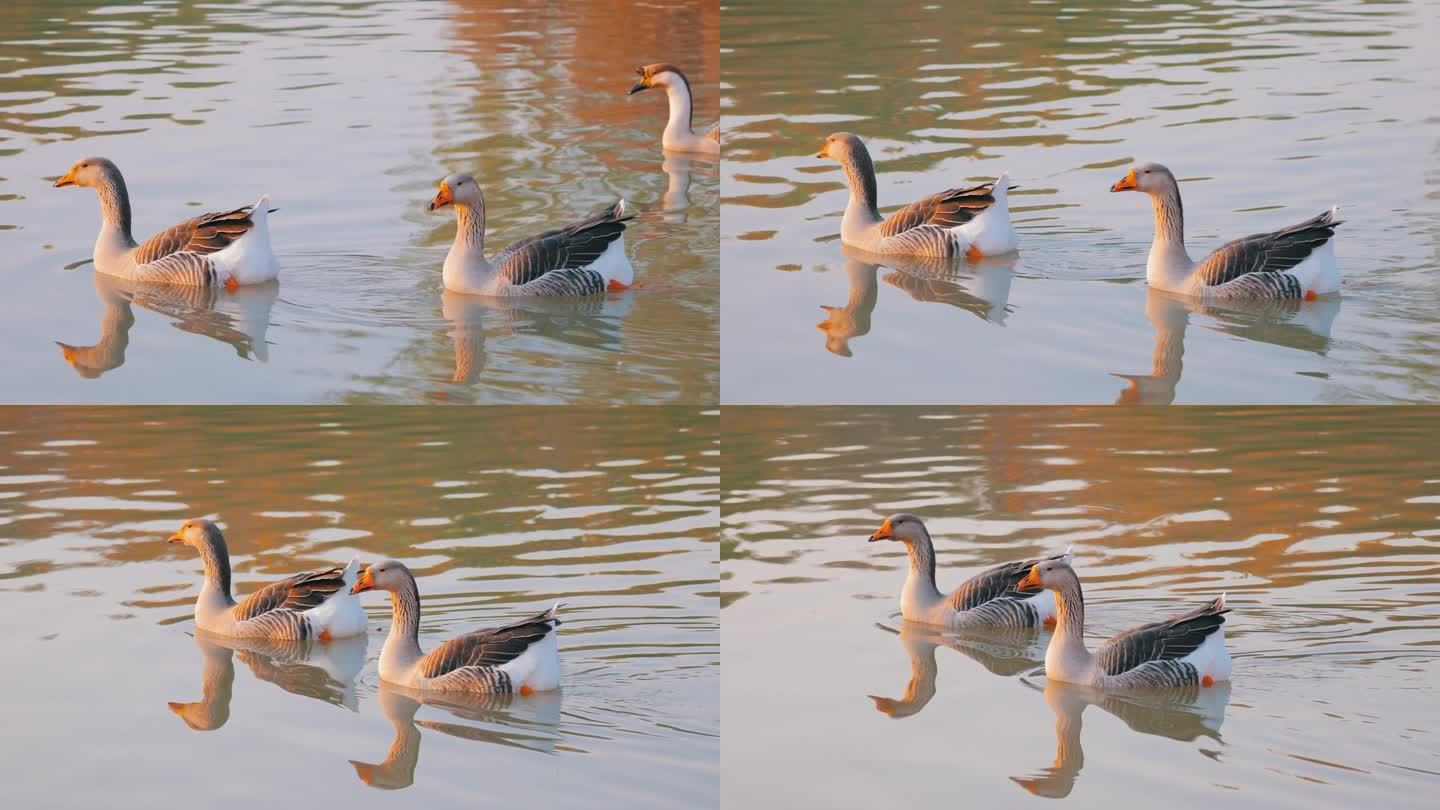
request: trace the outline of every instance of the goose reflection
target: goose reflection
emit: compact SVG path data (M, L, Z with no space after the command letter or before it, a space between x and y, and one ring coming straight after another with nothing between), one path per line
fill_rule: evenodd
M1037 628L1017 629L968 630L958 635L953 631L947 633L906 622L896 635L908 656L911 674L902 697L897 699L868 694L879 712L896 719L909 717L919 713L935 695L937 668L935 653L937 647L944 646L956 650L994 674L1010 678L1032 669L1043 660L1045 652L1044 636ZM897 632L881 625L876 625L889 632Z
M886 283L903 291L916 301L949 305L1001 326L1009 312L1008 297L1018 258L1012 257L985 258L979 261L900 256L879 256L847 246L843 248L849 296L845 306L820 305L828 315L817 327L825 336L826 350L843 357L854 356L848 341L869 333L878 295L877 278L882 267L891 269L882 277Z
M1032 775L1010 778L1033 795L1050 798L1064 798L1070 794L1084 764L1084 753L1081 742L1082 714L1092 704L1121 719L1133 732L1187 742L1203 738L1221 742L1219 732L1230 697L1229 683L1207 688L1196 686L1158 689L1132 693L1108 693L1081 685L1049 681L1044 688L1045 700L1055 714L1056 755L1052 764Z
M450 382L467 385L477 382L488 363L487 338L499 335L534 335L581 347L620 350L621 326L633 307L633 295L566 298L525 297L505 298L468 295L447 291L442 294L442 315L449 322L455 362Z
M1183 369L1184 341L1191 313L1212 317L1218 331L1252 340L1322 354L1329 349L1330 331L1341 306L1339 296L1331 296L1315 301L1286 300L1209 303L1155 289L1147 289L1146 313L1156 333L1150 374L1114 374L1128 382L1117 398L1116 404L1173 404Z
M229 719L235 670L233 658L238 657L258 679L275 684L287 692L358 710L354 679L364 666L368 642L364 636L335 640L322 645L311 642L271 639L235 639L197 631L194 637L203 657L201 700L193 702L169 702L168 708L194 730L209 731L221 728Z
M95 272L92 277L96 293L103 307L100 323L100 339L93 345L76 345L56 340L63 358L84 378L93 379L124 364L131 329L135 322L132 305L136 305L171 319L176 328L189 333L205 335L232 346L240 358L268 362L268 345L265 338L273 305L278 295L278 282L242 287L231 293L221 288L134 282Z
M395 736L382 762L374 764L350 760L359 779L368 786L383 789L403 789L413 784L420 751L420 727L457 738L526 749L542 753L553 753L560 736L561 692L551 691L520 697L509 694L431 694L382 684L377 696L377 703L394 728ZM431 720L416 721L415 717L422 704L443 709L460 718L472 721L477 724L443 722Z
M668 177L668 186L661 199L660 216L666 223L679 224L686 222L687 218L686 210L692 205L689 196L692 173L698 172L710 175L718 174L718 165L708 161L696 161L695 155L665 152L662 162L662 169Z

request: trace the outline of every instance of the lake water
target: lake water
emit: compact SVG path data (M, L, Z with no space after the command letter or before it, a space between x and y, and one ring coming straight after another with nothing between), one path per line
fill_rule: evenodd
M1440 91L1440 2L1424 1L1188 4L922 3L876 4L841 0L818 7L742 0L725 6L722 347L722 401L734 403L1107 403L1121 401L1239 403L1440 400L1440 320L1432 303L1440 274L1440 123L1432 104ZM1154 222L1149 203L1138 194L1109 194L1108 188L1137 159L1167 163L1181 180L1191 254L1203 255L1228 239L1293 224L1339 203L1345 222L1335 243L1346 284L1339 299L1289 308L1216 309L1148 296L1143 273ZM847 194L838 164L814 157L827 134L842 129L865 137L877 165L880 204L885 211L946 188L1012 174L1012 212L1022 239L1019 257L939 267L871 263L844 253L837 238Z
M718 6L664 1L551 4L354 2L198 5L155 2L100 7L80 2L7 4L0 14L7 46L0 81L0 276L7 289L0 311L0 386L6 402L616 402L713 402L718 385L718 165L662 156L658 143L667 109L655 92L626 97L636 65L660 59L683 63L696 88L697 122L718 116ZM625 236L639 287L600 301L511 304L443 294L439 270L455 230L453 213L424 211L440 179L453 170L472 173L486 191L492 246L582 218L623 196L640 215ZM235 207L272 194L272 238L283 269L279 286L213 294L128 287L93 273L89 261L101 215L93 190L49 187L77 159L95 154L112 158L126 175L139 238L204 211Z
M1440 779L1440 710L1433 696L1440 664L1434 629L1440 618L1440 465L1434 454L1435 409L1195 409L1117 414L1096 408L1024 409L754 410L723 413L723 794L725 806L919 806L949 796L968 806L1016 807L1029 791L1084 807L1114 807L1152 796L1173 807L1428 807ZM865 542L885 515L906 510L925 518L936 541L939 585L948 591L981 567L1074 546L1086 598L1089 643L1228 591L1232 609L1226 628L1235 671L1230 688L1122 701L1047 683L1041 670L1046 636L941 635L903 626L897 603L908 563L902 546Z
M1 769L7 807L251 807L266 796L299 806L491 806L528 795L541 806L715 807L719 788L718 468L715 415L665 408L575 412L576 429L557 428L550 416L509 412L476 431L472 414L352 407L340 409L0 409L0 638L7 666L0 668L7 732ZM317 648L196 638L191 613L203 570L195 553L163 542L185 517L214 516L226 529L239 595L281 577L352 558L398 557L415 571L423 601L421 647L563 601L559 639L564 679L561 691L510 700L417 699L379 683L375 665L391 615L383 594L365 601L373 622L370 636Z

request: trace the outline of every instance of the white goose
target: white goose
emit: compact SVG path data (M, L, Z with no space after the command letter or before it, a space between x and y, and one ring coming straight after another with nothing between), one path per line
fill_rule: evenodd
M102 224L92 254L97 272L136 281L201 286L222 285L232 290L241 285L258 284L277 278L279 267L271 248L268 229L269 197L263 195L255 205L222 212L204 214L169 227L138 246L132 235L131 208L126 185L118 168L108 158L92 157L75 162L66 174L55 181L54 187L79 186L95 188L102 204Z
M437 194L428 207L430 212L452 204L457 218L457 233L444 262L442 278L446 290L466 294L496 296L532 296L591 295L628 289L633 282L633 270L625 253L623 235L628 217L623 198L613 207L570 226L549 231L512 243L489 261L484 254L486 216L483 192L471 175L452 174L441 180Z
M910 255L942 258L964 256L974 259L1017 252L1018 236L1012 225L1008 205L1008 174L1003 174L993 182L962 189L952 189L915 201L883 219L879 214L875 170L867 149L859 137L846 131L829 135L817 157L833 159L840 163L846 174L850 195L841 223L841 240L844 244L882 255Z
M212 521L194 518L185 522L167 541L190 546L200 552L204 566L205 580L194 610L197 628L222 636L327 641L333 638L362 635L367 631L367 621L362 605L348 590L356 580L359 564L354 558L347 567L299 574L264 587L237 604L231 595L231 571L226 543L221 531Z
M720 131L718 121L703 135L693 132L693 103L689 80L679 68L670 63L656 63L638 67L635 72L640 78L626 94L631 95L650 88L662 87L666 89L669 105L669 118L662 134L662 147L666 150L697 153L715 156L720 155Z
M1045 654L1046 678L1104 689L1171 687L1197 685L1207 687L1230 679L1232 662L1224 641L1224 614L1228 612L1224 594L1208 604L1158 622L1138 626L1119 633L1103 643L1094 654L1084 644L1084 601L1079 579L1067 560L1046 560L1035 565L1016 587L1022 590L1044 589L1054 592L1058 613L1058 625Z
M369 566L350 590L354 594L377 589L391 592L392 623L379 660L379 673L382 681L419 690L522 694L558 689L560 685L560 666L556 636L558 603L544 613L506 625L474 631L448 640L425 655L418 644L420 601L416 581L407 567L398 561L386 560Z
M1191 259L1185 247L1183 235L1183 210L1178 183L1169 169L1157 163L1139 163L1111 187L1111 192L1140 191L1150 195L1155 213L1155 231L1147 262L1147 281L1151 287L1182 294L1219 299L1311 299L1340 291L1341 281L1333 250L1334 229L1340 224L1337 207L1300 223L1277 231L1253 234L1225 244L1197 263Z
M910 567L901 595L902 616L908 621L950 628L1048 626L1056 620L1056 600L1048 592L1020 593L1015 586L1037 562L1073 560L1073 550L1049 558L1008 563L985 570L967 580L947 596L939 591L935 579L935 558L932 540L922 521L913 514L899 513L889 516L868 541L888 540L904 542L908 552Z

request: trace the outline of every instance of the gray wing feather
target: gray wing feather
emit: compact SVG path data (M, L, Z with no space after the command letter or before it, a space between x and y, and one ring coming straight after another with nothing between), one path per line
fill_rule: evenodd
M1207 287L1220 287L1250 274L1263 273L1278 274L1294 268L1333 237L1335 228L1340 224L1331 210L1296 225L1273 232L1250 235L1225 244L1198 264L1195 276Z
M962 583L947 599L948 605L958 611L972 610L990 601L1003 598L1028 599L1041 592L1018 592L1015 587L1035 565L1041 562L1064 559L1065 553L1042 558L1004 563L981 572Z
M543 613L502 627L484 629L450 639L425 656L417 665L417 673L422 677L435 679L466 668L491 669L514 660L551 632L559 623L553 608Z
M1209 604L1159 622L1138 626L1116 635L1100 647L1096 654L1097 664L1107 675L1116 676L1148 664L1182 658L1195 650L1224 623L1224 613L1228 612L1218 598Z
M896 211L881 223L880 231L883 236L892 237L912 229L927 225L949 228L967 223L994 203L993 182L963 189L950 189L909 204Z
M505 248L495 259L496 271L512 285L523 288L551 273L569 270L579 270L595 262L615 240L619 239L625 230L625 223L634 217L623 215L623 205L618 204L572 226L543 233L515 243ZM604 290L592 290L582 282L561 283L556 289L567 290L578 289L584 292L553 292L545 287L515 290L515 294L587 294Z

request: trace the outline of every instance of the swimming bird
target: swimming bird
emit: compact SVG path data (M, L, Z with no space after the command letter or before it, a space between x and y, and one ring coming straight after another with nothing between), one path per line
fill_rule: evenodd
M1092 653L1084 646L1084 602L1079 578L1066 560L1047 560L1036 564L1017 585L1018 590L1053 590L1058 611L1057 627L1045 654L1046 678L1104 689L1146 688L1198 685L1207 687L1230 679L1232 662L1224 641L1224 614L1228 612L1225 594L1207 604L1160 621L1134 627L1113 636Z
M404 564L391 559L368 566L350 590L354 594L379 589L391 592L392 623L379 660L379 675L385 682L421 690L528 694L556 689L560 687L560 666L556 636L558 603L539 615L494 628L482 629L450 639L424 655L418 643L420 600L414 577Z
M132 234L131 205L125 181L115 163L103 157L91 157L75 162L66 174L55 181L54 187L79 186L95 188L102 205L102 225L92 253L97 272L137 281L203 286L222 285L232 290L241 285L262 283L278 277L279 267L271 248L268 227L269 199L265 194L252 206L201 215L163 230L142 244L136 244Z
M347 567L298 574L264 587L237 604L231 595L231 571L226 541L218 526L206 519L192 519L185 522L167 541L194 547L201 555L204 566L205 580L195 606L195 622L199 629L225 636L246 638L311 639L321 640L365 634L368 621L359 600L350 594L350 586L357 581L358 559L352 559Z
M629 216L623 198L612 207L580 222L517 241L489 260L484 255L486 212L483 192L471 175L450 174L440 182L438 192L428 208L431 212L448 205L454 206L458 231L444 262L442 278L445 289L458 293L495 296L536 296L589 295L628 289L633 282L633 270L625 254L623 236Z
M943 258L965 256L974 259L1011 253L1018 250L1018 235L1013 228L1008 207L1008 174L1003 174L992 183L943 191L907 205L885 218L879 214L874 166L867 149L859 137L846 131L829 135L816 157L833 159L840 163L846 174L850 195L841 223L841 243L879 254L897 254Z
M1224 244L1199 262L1192 261L1184 245L1183 210L1177 179L1163 164L1140 162L1110 187L1111 192L1138 191L1149 194L1154 207L1155 231L1147 262L1147 281L1151 287L1184 294L1219 299L1312 299L1339 291L1341 283L1333 248L1333 237L1338 221L1338 206L1298 224L1275 231L1253 234Z
M693 101L689 80L679 68L669 63L655 63L636 68L636 74L640 77L626 95L633 95L649 88L665 88L668 97L669 107L669 118L662 134L662 147L666 150L697 153L718 156L720 152L720 131L718 121L703 135L693 132Z
M1056 619L1055 599L1047 591L1038 594L1017 592L1015 585L1039 562L1073 560L1073 550L1047 558L1006 563L983 571L967 580L947 596L939 591L935 579L935 557L932 540L923 522L916 516L904 512L889 516L870 537L869 542L888 540L903 542L908 550L910 566L901 596L902 615L906 621L952 628L977 627L1024 627L1048 625Z

